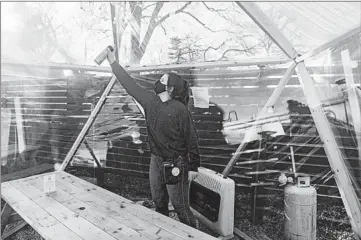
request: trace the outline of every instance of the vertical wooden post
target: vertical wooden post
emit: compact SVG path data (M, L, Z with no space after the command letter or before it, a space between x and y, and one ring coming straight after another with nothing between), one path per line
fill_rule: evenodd
M3 165L7 165L7 159L9 144L10 131L11 121L11 112L10 110L6 108L2 108L1 111L1 157L2 161L0 164Z
M20 156L23 158L22 152L23 153L24 153L26 149L26 146L24 137L23 124L23 120L21 110L21 105L20 98L16 97L14 100L15 113L16 117L17 136L18 138L18 148ZM23 160L25 160L24 158Z
M322 104L320 101L312 79L303 61L297 65L296 70L309 106L317 129L319 133L320 137L324 144L324 148L327 156L342 198L345 208L350 220L353 230L358 237L361 238L361 207L354 188L353 188L349 173L331 128L327 118L323 110Z
M5 228L9 223L10 218L11 214L15 211L10 207L10 205L6 203L5 204L1 212L1 232L0 230L1 234L2 234Z
M251 186L252 192L252 197L251 195L252 200L251 204L252 224L259 224L263 223L263 219L265 211L266 204L264 196L266 192L265 186L262 185L258 186ZM257 162L252 168L252 183L265 183L265 178L264 174L258 174L261 172L265 171L264 164ZM261 135L261 139L259 141L259 150L258 157L257 161L266 160L266 155L264 151L261 151L262 148L266 149L267 145L268 134L260 132L257 134Z
M356 91L356 87L354 79L351 64L352 66L352 60L351 62L350 54L348 49L347 49L343 51L342 50L341 54L345 76L346 84L346 88L348 92L348 98L350 106L352 119L357 141L358 147L358 151L359 161L358 166L361 170L361 116L360 109L361 103L358 99Z

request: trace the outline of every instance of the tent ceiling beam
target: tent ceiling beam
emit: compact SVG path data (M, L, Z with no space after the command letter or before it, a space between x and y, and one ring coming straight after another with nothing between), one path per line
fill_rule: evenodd
M319 47L316 48L306 53L301 56L296 58L296 62L300 62L305 60L327 49L333 47L349 38L350 38L360 33L361 33L361 25L360 25L356 28L355 28L348 32L328 42Z
M230 67L250 66L265 65L273 65L286 64L290 62L290 59L270 58L247 58L247 59L236 61L225 61L205 62L197 63L175 64L159 65L137 66L126 66L125 69L130 73L153 71L178 70L207 69L205 68ZM63 70L67 70L91 71L98 72L111 73L111 68L109 67L68 64L55 63L47 64L32 64L12 62L2 62L2 67L16 67L37 68L56 69Z
M235 2L239 7L244 10L247 15L270 37L273 41L289 58L294 59L299 55L292 45L288 40L273 23L273 21L263 13L261 9L255 3L251 2Z

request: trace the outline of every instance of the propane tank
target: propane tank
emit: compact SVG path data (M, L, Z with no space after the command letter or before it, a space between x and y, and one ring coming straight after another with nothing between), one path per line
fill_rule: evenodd
M307 175L306 177L297 177L297 184L289 184L286 186L284 191L285 195L284 199L285 207L285 240L316 240L316 227L317 221L316 217L317 211L317 193L315 188L310 185L310 179Z

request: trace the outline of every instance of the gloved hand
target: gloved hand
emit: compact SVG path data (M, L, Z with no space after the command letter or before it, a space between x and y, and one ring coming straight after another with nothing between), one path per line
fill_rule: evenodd
M107 57L109 64L110 64L114 63L116 59L115 56L115 51L113 48L113 52L108 46L107 49L107 53L108 51Z
M199 170L195 171L189 171L188 174L188 180L191 181L197 178L198 174L199 174L198 171Z

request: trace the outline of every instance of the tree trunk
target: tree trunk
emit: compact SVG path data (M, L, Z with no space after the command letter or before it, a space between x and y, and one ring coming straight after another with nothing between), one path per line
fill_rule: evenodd
M144 54L144 53L140 48L140 40L141 24L142 10L141 3L139 2L130 2L130 8L132 15L132 19L130 24L131 26L132 31L131 38L131 44L130 63L131 65L135 64L139 64L141 59Z

